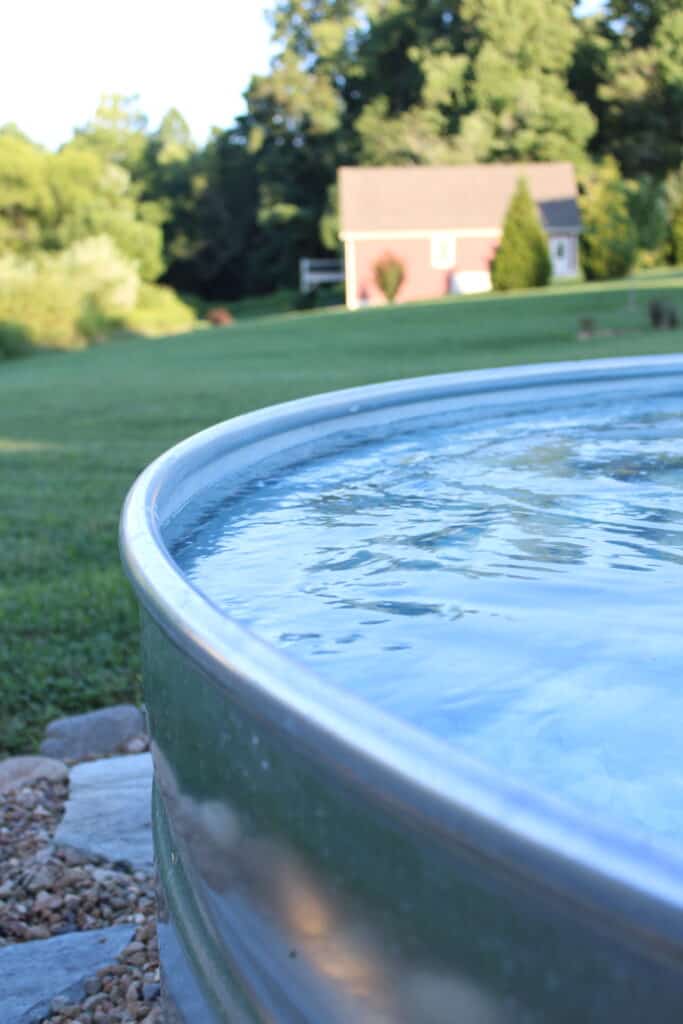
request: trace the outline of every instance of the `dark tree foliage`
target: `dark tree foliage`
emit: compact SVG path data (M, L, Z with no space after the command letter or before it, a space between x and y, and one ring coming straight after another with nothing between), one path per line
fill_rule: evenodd
M171 205L172 215L164 227L170 264L164 280L180 291L196 293L208 299L234 299L250 291L249 264L255 243L258 188L253 158L241 140L235 139L230 132L215 136L201 153L194 153L184 162L174 167L168 165L163 176L164 197Z
M623 174L635 178L648 174L661 178L679 167L683 159L683 8L678 0L653 0L649 2L632 2L628 0L611 0L603 14L583 23L581 40L576 52L570 81L575 92L588 102L598 118L599 128L591 146L591 153L600 156L616 156Z
M627 34L634 46L647 46L651 44L656 31L663 18L680 10L680 0L609 0L606 6L606 18L617 27L618 31Z

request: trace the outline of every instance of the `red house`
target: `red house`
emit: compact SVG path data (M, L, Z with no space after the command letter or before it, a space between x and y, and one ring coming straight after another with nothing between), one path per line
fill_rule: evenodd
M349 309L385 301L375 281L375 263L388 252L403 262L405 276L397 296L398 302L432 298L451 293L473 293L491 289L490 264L501 237L505 214L519 179L525 178L548 236L553 273L556 278L575 276L578 272L578 240L581 229L574 169L569 162L465 165L458 166L342 167L338 170L340 206L340 237L344 244L346 303Z

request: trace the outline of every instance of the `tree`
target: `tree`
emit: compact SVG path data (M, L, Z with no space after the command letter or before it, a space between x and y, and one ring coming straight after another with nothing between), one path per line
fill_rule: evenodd
M501 160L581 159L597 124L589 109L572 94L567 82L578 34L568 0L492 0L484 5L478 0L462 0L459 5L435 3L423 6L403 0L372 5L380 13L358 55L372 54L377 39L402 37L403 63L399 74L400 92L394 86L394 77L366 101L354 125L361 143L361 160L370 163L444 163ZM410 41L406 41L406 25L411 26ZM400 16L402 28L394 27Z
M185 164L195 150L188 122L176 108L171 108L164 116L157 131L149 136L147 147L147 158L152 158L155 165L163 167Z
M580 202L583 225L581 240L581 262L587 278L591 280L601 280L625 276L633 266L637 248L637 231L630 217L627 193L615 159L608 156L584 183L584 190Z
M248 262L249 287L259 291L296 284L298 258L324 253L325 247L321 240L321 220L327 213L327 191L335 182L337 165L349 161L349 116L346 100L353 69L361 5L353 0L280 0L273 13L274 42L280 47L268 75L254 77L246 93L248 111L237 128L244 137L258 183L256 231Z
M681 202L673 212L670 227L671 257L674 264L679 265L683 265L683 202Z
M462 22L456 5L438 0L428 4L417 4L411 0L375 0L364 4L367 28L357 36L358 67L347 91L347 105L351 113L353 132L358 141L360 162L369 164L444 163L454 160L452 140L458 129L459 119L467 109L468 99L465 90L465 77L469 67Z
M197 293L211 299L228 299L240 297L249 291L249 267L255 247L258 184L254 160L239 133L216 133L203 151L194 153L186 162L177 165L175 179L165 178L168 190L163 199L170 204L171 216L165 225L166 249L169 267L164 280L180 290Z
M0 256L6 252L28 253L33 251L40 245L45 225L53 214L53 198L46 179L46 172L49 154L31 142L12 126L7 126L0 131Z
M133 175L140 170L144 158L147 145L147 118L138 108L138 97L118 94L107 94L102 97L92 120L75 132L74 139L67 145L74 148L85 148L98 154L103 161L121 166Z
M470 93L472 110L461 124L458 148L464 159L487 160L582 160L587 144L596 129L596 120L587 106L579 102L569 89L568 78L579 33L573 20L571 0L489 0L485 5L476 0L462 0L461 13L467 24L473 50Z
M504 223L502 239L492 263L491 272L493 286L497 290L542 286L548 283L551 273L551 266L546 236L541 226L537 210L525 179L520 179L507 211Z
M679 10L680 6L679 0L608 0L605 13L608 21L618 26L618 30L626 34L634 46L649 46L657 29L663 18Z
M683 12L678 5L658 4L632 4L631 16L621 23L619 33L614 36L602 82L597 91L598 97L603 105L602 152L615 155L625 176L636 177L646 172L660 178L670 170L679 166L683 157ZM627 4L612 5L618 11L624 10Z
M160 211L158 207L140 200L130 174L124 167L106 162L98 152L82 147L67 146L56 154L50 154L46 166L46 177L52 197L52 214L45 224L42 241L46 248L61 249L87 237L107 235L114 241L122 254L135 263L144 280L155 281L163 271L163 234L159 223Z
M649 175L643 175L637 180L626 183L628 199L629 213L637 232L639 256L639 266L653 266L665 262L666 251L669 240L669 214L665 183Z
M668 256L671 263L678 264L683 264L683 162L680 167L675 171L670 172L665 181L664 189L666 198L668 225Z
M339 236L339 214L338 187L336 183L327 188L325 207L319 222L319 237L323 248L330 252L340 253L342 245Z

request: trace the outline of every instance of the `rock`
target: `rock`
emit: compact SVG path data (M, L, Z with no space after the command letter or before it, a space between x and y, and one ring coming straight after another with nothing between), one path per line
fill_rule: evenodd
M100 856L112 861L111 868L119 868L119 861L138 869L152 868L153 852L151 826L152 759L150 753L117 757L77 765L72 769L70 779L70 795L63 818L55 834L55 843L86 852L89 857Z
M41 890L49 889L53 886L56 875L55 867L48 864L43 864L38 866L35 870L29 870L26 875L24 882L25 888L30 892L36 893Z
M134 705L118 705L85 714L56 719L47 726L45 737L40 748L42 755L76 762L95 757L104 757L115 753L123 748L126 743L144 733L144 714Z
M127 1003L133 1003L139 1001L139 988L138 983L134 981L130 983L126 991L125 999Z
M0 949L0 1004L2 1008L2 1024L38 1024L57 1002L60 1006L72 1005L84 995L84 983L86 979L114 960L130 941L132 933L130 925L119 925L108 929L81 933L73 933L48 939L15 944Z
M68 778L68 769L63 762L52 757L44 756L19 756L6 759L0 762L0 794L13 790L28 786L40 779L44 779L52 782L62 782Z
M143 735L138 735L127 741L123 748L123 752L129 754L137 754L145 752L149 749L149 741L147 736Z

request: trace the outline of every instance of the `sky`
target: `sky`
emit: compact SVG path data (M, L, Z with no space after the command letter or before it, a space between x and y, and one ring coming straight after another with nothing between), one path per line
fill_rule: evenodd
M177 107L187 120L196 142L204 143L213 124L226 129L244 109L242 95L252 75L268 70L270 55L270 29L263 14L275 4L270 0L73 0L7 0L3 15L3 51L0 63L0 125L14 121L25 134L51 149L70 139L74 127L84 125L92 116L103 93L139 94L139 105L154 129L169 107Z
M150 129L155 129L168 108L177 107L188 122L196 143L203 144L214 125L227 129L245 108L242 96L253 73L266 73L272 52L265 12L275 6L272 0L88 0L5 0L7 8L3 13L4 44L0 70L0 125L11 121L35 141L53 150L70 138L74 128L85 124L93 115L102 94L139 95L139 107L148 116ZM603 0L582 0L579 10L584 14L599 7Z

